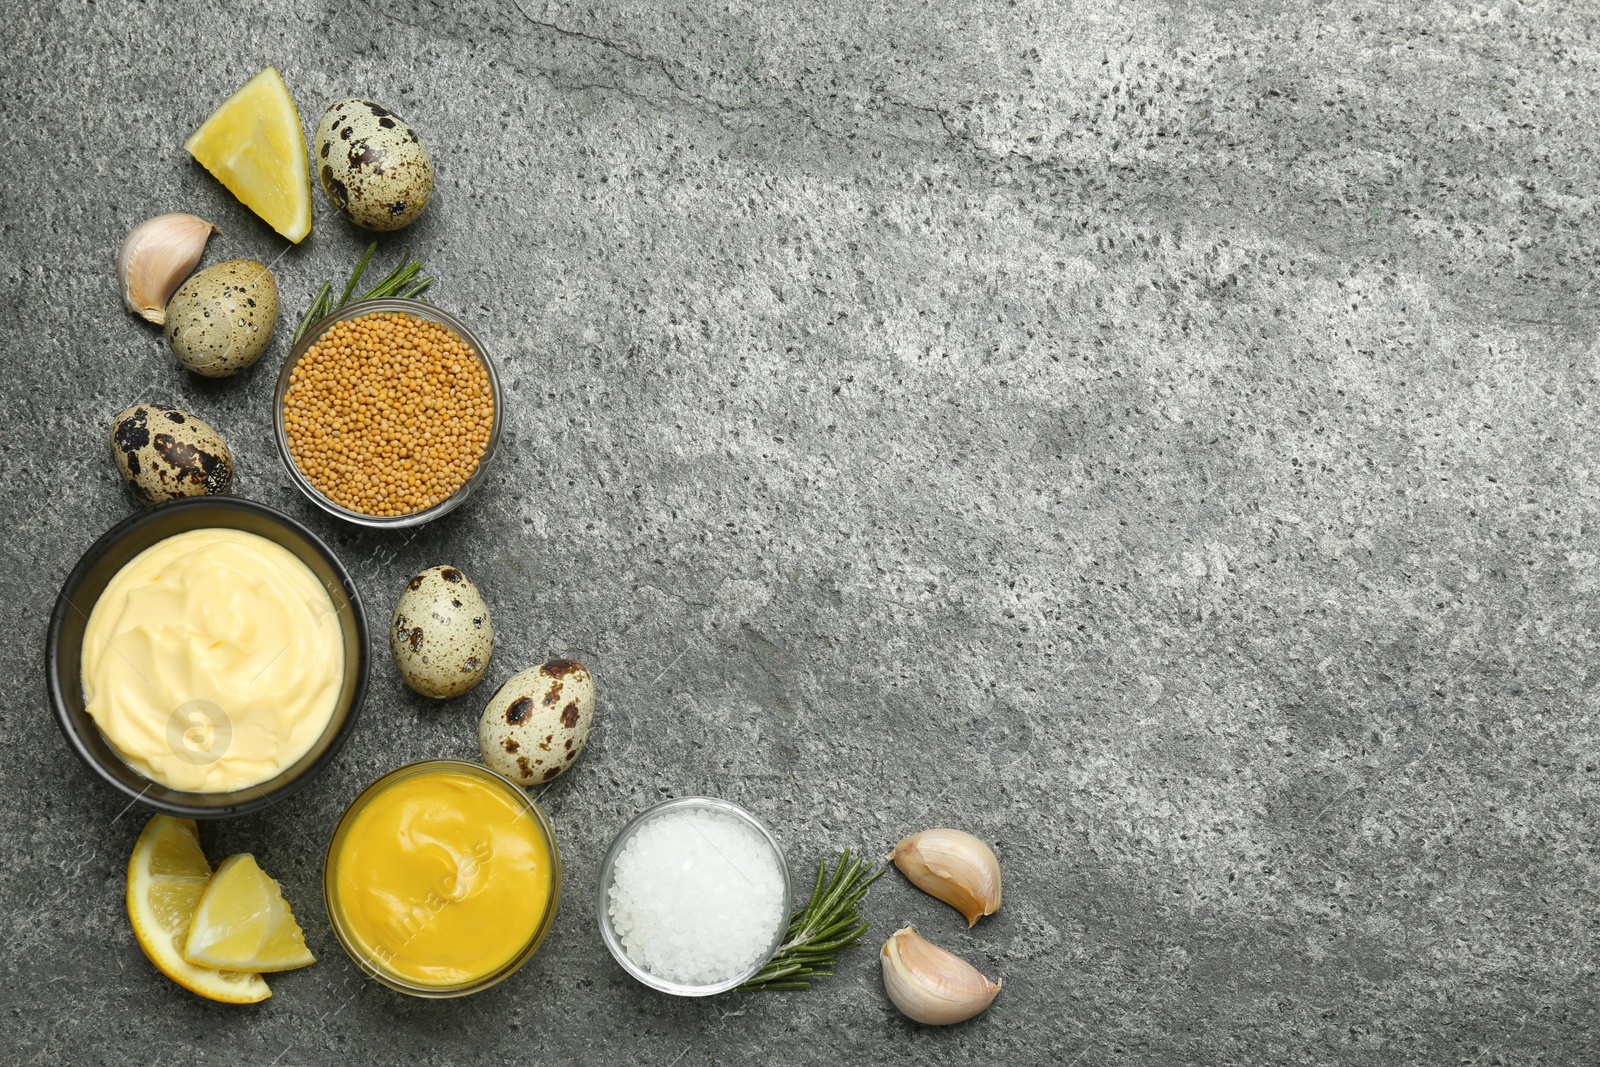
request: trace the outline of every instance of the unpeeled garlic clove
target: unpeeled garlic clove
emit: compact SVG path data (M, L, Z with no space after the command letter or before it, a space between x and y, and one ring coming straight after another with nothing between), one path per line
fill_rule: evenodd
M952 905L966 917L970 929L981 916L993 914L1000 907L1002 894L1000 869L996 857L983 840L959 830L935 828L907 837L898 844L888 857L914 885L938 899Z
M909 926L897 931L884 943L880 955L885 989L891 1000L902 1013L917 1022L934 1025L947 1025L967 1020L987 1009L1001 990L1001 983L992 983L969 963L928 941Z
M124 301L129 310L158 325L164 324L167 301L199 263L210 234L221 231L211 223L190 214L170 213L148 219L134 228L124 240L118 255L118 275Z

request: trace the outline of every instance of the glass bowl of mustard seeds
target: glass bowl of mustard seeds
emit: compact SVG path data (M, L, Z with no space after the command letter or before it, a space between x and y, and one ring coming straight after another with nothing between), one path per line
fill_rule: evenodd
M496 370L480 340L459 319L423 301L391 298L351 303L310 327L293 347L280 372L275 393L274 428L280 454L292 481L316 506L346 521L369 527L410 527L434 520L459 506L481 481L498 444L505 403Z

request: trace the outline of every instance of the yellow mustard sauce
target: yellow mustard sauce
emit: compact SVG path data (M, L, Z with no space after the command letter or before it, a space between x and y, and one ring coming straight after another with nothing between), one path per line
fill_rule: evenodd
M329 858L330 906L335 920L368 957L399 978L418 985L444 988L467 985L497 972L524 952L543 924L553 896L555 863L541 823L506 783L445 766L398 778L366 798L348 818Z

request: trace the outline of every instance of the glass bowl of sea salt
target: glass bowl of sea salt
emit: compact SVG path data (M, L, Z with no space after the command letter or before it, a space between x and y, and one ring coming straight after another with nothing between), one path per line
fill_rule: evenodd
M645 986L679 996L707 996L730 990L758 974L781 946L789 924L793 896L788 868L777 840L763 824L742 807L720 799L696 796L662 801L633 818L613 840L601 864L597 903L599 925L606 945L621 966Z

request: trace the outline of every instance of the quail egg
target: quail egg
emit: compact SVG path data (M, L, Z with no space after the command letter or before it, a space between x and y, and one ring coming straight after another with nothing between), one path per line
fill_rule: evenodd
M319 122L314 139L313 159L323 190L335 207L351 222L371 230L390 231L406 227L420 216L432 195L433 169L430 156L413 129L396 114L376 103L355 98L338 101L329 107Z
M543 784L563 774L582 753L592 726L594 711L594 681L582 664L569 660L552 660L514 675L491 697L479 723L480 754L486 765L525 786Z
M219 434L208 423L179 409L152 404L137 404L119 413L112 422L110 439L118 471L135 496L144 504L156 504L181 497L228 494L233 481L234 465L231 453Z
M212 378L228 377L252 365L264 352L272 336L278 314L278 295L275 281L268 267L254 260L236 259L218 263L191 276L172 297L165 312L165 335L178 361L191 372Z
M403 680L418 693L433 698L449 698L467 692L483 678L494 650L494 631L487 606L479 590L459 568L433 565L412 577L401 595L392 618L389 632L392 657Z

